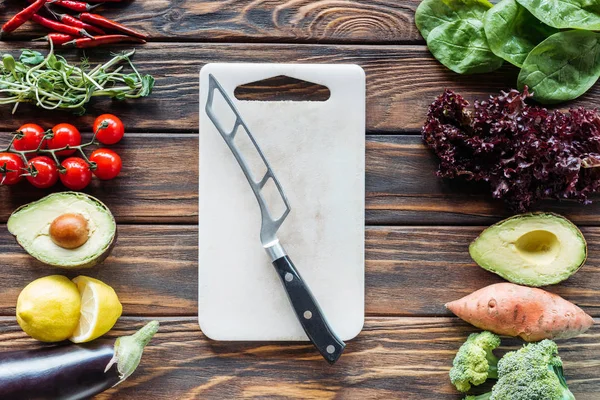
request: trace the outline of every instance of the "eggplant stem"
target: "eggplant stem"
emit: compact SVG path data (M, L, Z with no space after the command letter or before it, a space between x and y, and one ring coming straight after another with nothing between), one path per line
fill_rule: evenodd
M156 333L159 327L159 321L151 321L139 330L134 335L120 337L115 341L114 350L114 355L107 365L105 373L116 363L120 379L114 386L124 381L135 371L139 364L145 347Z

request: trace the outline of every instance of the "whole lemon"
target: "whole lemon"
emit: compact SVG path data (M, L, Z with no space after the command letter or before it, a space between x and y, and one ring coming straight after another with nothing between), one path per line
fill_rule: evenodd
M80 294L76 285L65 276L53 275L35 280L25 287L18 297L16 311L17 321L25 333L38 340L45 342L55 342L65 340L71 336L79 323L81 303Z

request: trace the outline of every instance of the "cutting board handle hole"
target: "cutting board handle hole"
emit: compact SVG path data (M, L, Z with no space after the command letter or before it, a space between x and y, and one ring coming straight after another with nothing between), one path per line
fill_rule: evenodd
M277 76L249 83L236 87L234 94L238 100L247 101L291 101L304 102L308 101L325 102L330 98L331 94L329 89L325 86L315 83L282 75Z

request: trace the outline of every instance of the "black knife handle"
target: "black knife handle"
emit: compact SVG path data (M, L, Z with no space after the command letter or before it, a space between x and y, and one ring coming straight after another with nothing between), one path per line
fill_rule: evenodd
M273 264L277 271L287 292L289 299L306 334L324 358L331 364L335 363L341 355L346 345L333 331L314 297L294 266L290 259L287 255L274 260Z

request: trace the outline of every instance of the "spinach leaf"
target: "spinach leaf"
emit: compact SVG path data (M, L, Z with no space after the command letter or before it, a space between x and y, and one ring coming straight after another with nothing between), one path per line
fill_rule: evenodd
M477 19L466 19L444 24L443 24L432 30L428 36L428 47L432 54L444 65L453 71L462 74L483 73L492 71L500 68L503 63L503 59L497 56L489 49L482 22Z
M441 25L463 19L478 19L482 20L486 11L492 7L492 4L486 0L423 0L417 8L415 15L415 24L426 41L430 32Z
M526 59L518 78L518 86L521 90L526 84L534 93L534 98L540 102L550 104L575 99L587 91L600 78L600 34L589 31L577 30L559 32L551 36L533 49Z
M521 67L524 61L531 50L541 42L550 36L558 32L558 30L542 23L532 15L529 11L514 0L502 0L486 13L484 21L484 28L490 49L498 56L515 65Z
M553 27L560 29L572 28L588 30L600 30L600 2L597 0L517 0L520 4L526 8L537 18L544 23Z

